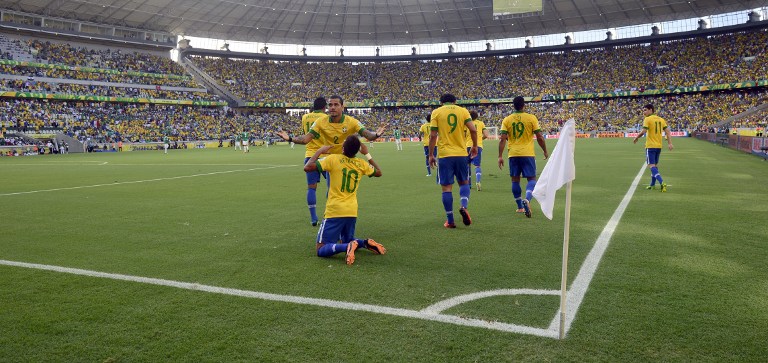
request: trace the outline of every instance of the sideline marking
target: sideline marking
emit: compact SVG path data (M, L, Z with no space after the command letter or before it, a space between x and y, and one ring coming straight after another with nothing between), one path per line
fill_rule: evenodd
M445 310L463 303L482 298L503 295L559 295L560 290L520 289L509 289L485 291L463 295L444 300L420 310L414 310L340 301L336 300L285 295L221 287L161 279L111 273L49 265L0 260L0 265L19 267L65 273L77 275L134 282L228 295L300 304L370 312L426 320L514 333L526 334L555 339L559 338L559 308L548 328L541 328L441 314ZM645 170L645 163L609 221L604 228L582 265L568 292L565 332L566 336L576 315L607 246L636 189Z
M180 176L133 181L111 183L107 183L92 185L70 187L49 189L38 190L0 194L0 197L5 196L19 195L46 192L92 188L106 186L111 186L129 184L136 184L140 183L160 181L180 179L230 173L241 172L270 169L288 167L294 167L298 165L272 165L272 166L252 168L248 169L241 169L225 171L214 172Z

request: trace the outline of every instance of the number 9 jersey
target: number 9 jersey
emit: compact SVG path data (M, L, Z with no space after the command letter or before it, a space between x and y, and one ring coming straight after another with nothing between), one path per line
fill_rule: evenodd
M541 130L538 120L533 114L517 111L506 117L502 122L500 134L508 136L508 157L517 157L521 156L534 157L534 133Z
M451 103L445 103L444 105L434 110L431 114L430 129L438 131L438 136L437 145L439 158L447 157L468 156L465 139L465 124L472 121L470 114L465 108Z

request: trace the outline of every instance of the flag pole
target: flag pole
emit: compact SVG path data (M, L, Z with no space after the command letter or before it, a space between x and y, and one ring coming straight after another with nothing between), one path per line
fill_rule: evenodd
M567 276L568 262L569 233L570 225L571 197L572 185L572 181L569 181L566 186L565 214L564 229L563 255L562 266L560 314L559 335L559 339L564 339L565 335L566 315Z

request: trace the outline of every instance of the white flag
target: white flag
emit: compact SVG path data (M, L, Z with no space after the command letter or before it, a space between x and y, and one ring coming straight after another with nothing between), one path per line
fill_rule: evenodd
M559 139L554 149L537 182L532 194L536 198L540 205L543 213L548 219L552 219L553 208L555 200L556 191L575 178L574 150L575 144L575 122L572 117L565 124L560 132Z

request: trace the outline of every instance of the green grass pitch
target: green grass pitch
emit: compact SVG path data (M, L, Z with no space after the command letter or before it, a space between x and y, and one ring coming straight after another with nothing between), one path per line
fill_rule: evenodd
M676 138L674 151L663 150L659 169L669 186L668 194L643 189L651 178L646 170L606 250L565 340L377 313L243 297L0 264L0 361L19 362L62 361L405 361L608 361L764 361L768 353L768 164L762 159L693 139ZM357 237L375 239L390 250L383 257L361 250L353 267L345 266L342 253L328 259L314 255L315 227L310 226L305 200L304 147L252 147L249 154L227 149L81 154L0 158L0 260L47 265L281 295L417 310L456 296L497 289L560 289L565 191L559 191L552 222L543 217L535 200L532 220L516 213L507 170L496 167L497 142L486 141L483 159L482 192L472 191L469 207L474 225L450 230L441 227L445 217L436 180L427 176L421 143L405 143L403 151L396 151L393 143L377 143L370 152L383 168L384 177L361 180ZM576 145L576 179L573 185L569 270L570 284L644 163L644 147L627 139L579 139ZM546 328L559 308L558 296L515 295L474 300L443 312L460 317ZM326 185L318 186L318 209L324 207ZM537 146L539 172L546 164ZM458 188L454 189L454 203L458 206Z

